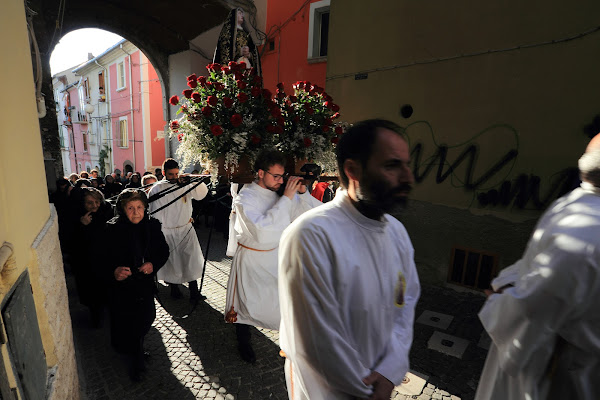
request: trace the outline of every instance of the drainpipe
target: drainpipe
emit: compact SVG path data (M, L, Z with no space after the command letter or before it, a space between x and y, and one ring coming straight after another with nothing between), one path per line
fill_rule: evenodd
M132 86L133 82L132 77L132 61L131 54L127 53L123 47L121 43L120 48L124 53L128 55L129 61L130 83L129 87L130 101L131 118L131 122L132 130L131 128L132 135L132 139L133 161L133 171L136 172L136 164L135 141L134 120L133 97L133 90Z
M97 59L94 59L95 64L96 64L103 69L105 73L104 84L104 90L105 102L107 121L107 136L110 134L110 140L108 136L106 139L106 143L110 159L108 161L110 165L109 169L106 171L109 175L113 170L113 164L114 166L112 147L112 131L111 133L112 120L110 116L110 102L109 97L110 87L109 72L107 68L98 63ZM98 109L100 106L100 101L98 104ZM98 112L100 114L99 109Z

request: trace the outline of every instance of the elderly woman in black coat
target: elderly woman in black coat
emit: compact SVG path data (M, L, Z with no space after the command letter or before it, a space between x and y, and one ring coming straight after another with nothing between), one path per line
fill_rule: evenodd
M116 207L119 216L107 223L107 236L114 243L124 243L108 254L107 267L111 276L110 295L111 337L112 344L118 352L130 354L132 363L130 372L132 380L139 381L144 368L143 341L156 316L154 300L154 275L167 261L169 254L169 247L163 235L160 222L147 214L148 202L144 192L136 189L125 189L119 196Z

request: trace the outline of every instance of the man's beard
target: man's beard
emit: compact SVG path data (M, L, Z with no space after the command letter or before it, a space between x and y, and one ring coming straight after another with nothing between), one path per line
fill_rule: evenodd
M357 188L356 193L359 204L361 208L375 212L393 214L401 212L406 206L408 202L407 196L397 196L401 193L408 194L412 188L410 184L405 183L393 188L386 188L386 183L376 180L367 178L369 183L363 184Z

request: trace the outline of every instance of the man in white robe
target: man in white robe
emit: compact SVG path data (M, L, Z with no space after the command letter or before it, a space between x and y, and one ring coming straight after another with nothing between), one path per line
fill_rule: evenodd
M200 295L198 288L197 281L202 275L204 263L204 257L195 231L193 227L192 212L192 199L201 200L208 194L208 187L202 183L173 203L151 215L161 221L163 234L169 245L170 253L168 261L157 273L157 278L170 284L172 297L177 298L183 297L177 285L189 281L190 300L195 301L199 299ZM149 209L151 213L176 199L198 183L194 182L178 187L179 166L175 160L168 158L163 164L163 171L164 179L154 185L148 194L151 201ZM170 192L152 202L152 196L169 189Z
M385 120L368 120L356 124L343 135L338 145L338 164L342 186L332 201L301 216L284 233L280 242L279 267L279 284L281 311L280 346L286 357L285 370L289 398L294 400L389 399L394 386L399 385L410 367L408 358L413 336L414 310L420 294L420 286L413 257L414 251L406 230L398 220L388 214L405 201L414 179L409 166L409 148L397 125Z
M237 245L228 282L226 305L226 322L235 322L240 354L245 361L253 363L256 357L251 346L249 325L271 329L279 329L280 318L277 279L277 265L279 240L283 231L294 219L305 211L322 204L309 194L299 177L289 177L282 197L277 193L284 181L284 170L285 158L281 152L272 149L262 151L257 157L255 168L257 172L257 181L243 187L234 199L233 205L234 219L234 232Z
M585 154L578 160L582 181L581 186L554 202L538 222L522 259L504 270L492 282L492 290L487 291L488 299L478 315L492 342L476 394L476 400L538 400L559 399L600 400L600 159L600 134L589 143Z

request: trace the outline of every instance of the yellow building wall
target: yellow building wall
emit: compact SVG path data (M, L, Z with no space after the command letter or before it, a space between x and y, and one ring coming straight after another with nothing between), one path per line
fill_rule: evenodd
M56 215L51 209L48 201L42 149L36 104L32 61L23 0L5 0L0 15L0 50L5 57L0 64L0 74L3 78L0 100L0 118L2 125L0 132L0 245L8 243L4 250L14 249L9 261L0 274L0 301L4 300L17 279L25 270L29 272L40 330L48 367L58 366L53 392L53 398L79 398L79 392L65 282L57 233ZM6 346L2 345L1 352L7 372L10 384L14 387L15 379L7 357ZM53 93L46 93L47 98Z
M553 188L563 169L575 166L589 139L582 131L600 112L600 97L596 93L600 85L597 63L600 53L600 33L597 29L600 3L596 1L558 2L486 2L466 0L455 2L396 0L369 2L358 0L332 1L326 89L341 106L343 120L350 122L367 118L381 117L393 120L406 128L412 146L422 144L420 172L428 165L440 145L448 145L447 161L452 164L470 145L475 145L478 154L471 169L464 160L443 182L436 182L439 159L422 182L416 184L412 197L417 200L488 214L515 221L523 221L537 216L542 208L530 203L523 209L513 206L481 206L476 197L522 174L540 176L540 195L542 199ZM473 183L485 175L511 151L518 152L514 158L475 188L467 187L466 171L471 170ZM410 119L400 116L401 106L410 104L414 111ZM367 79L355 80L355 74L368 73Z

